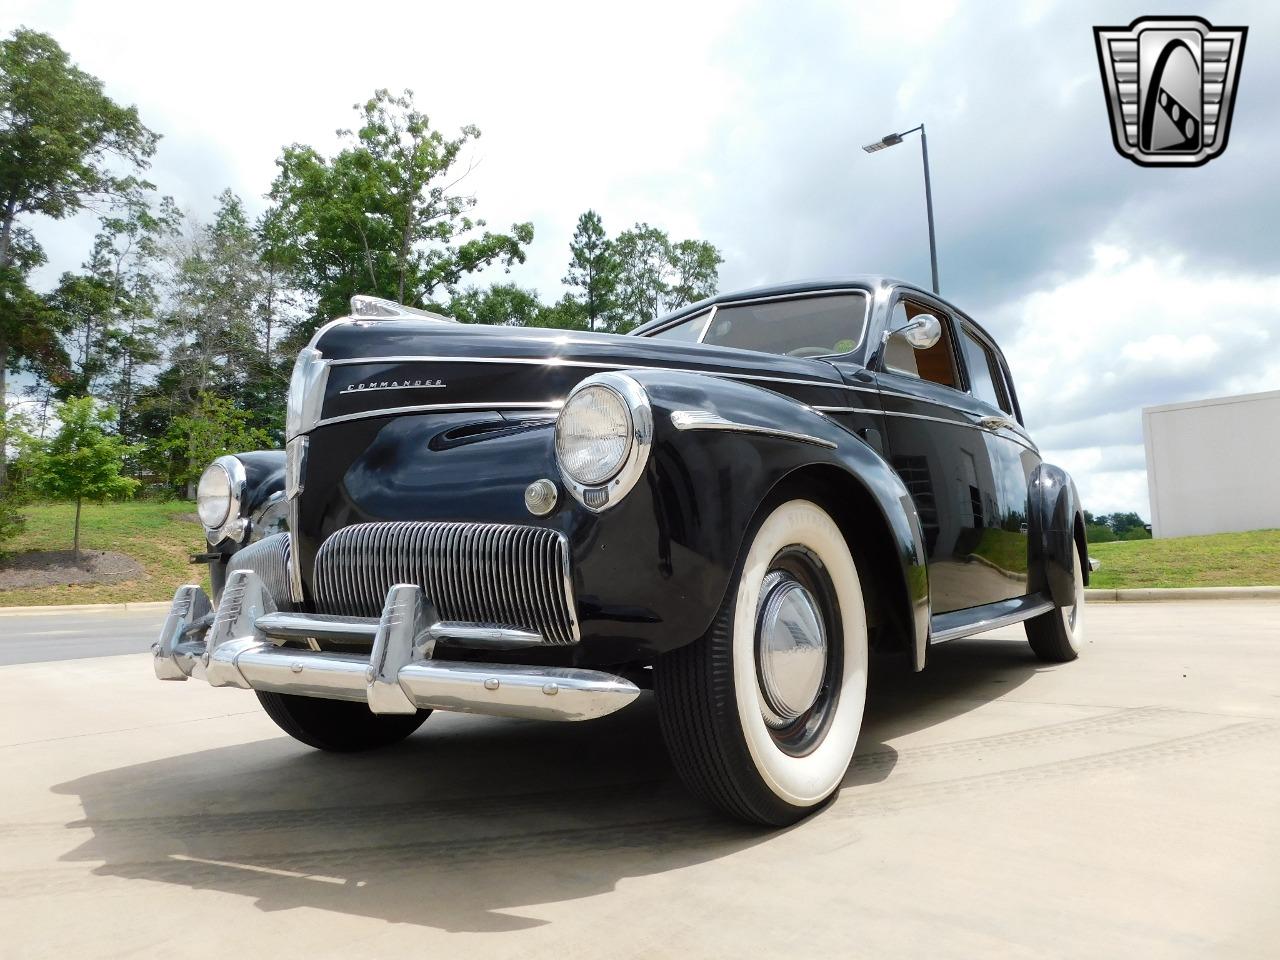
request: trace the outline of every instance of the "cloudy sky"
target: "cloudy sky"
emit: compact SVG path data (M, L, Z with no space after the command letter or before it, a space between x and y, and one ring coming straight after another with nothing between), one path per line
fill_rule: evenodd
M260 210L282 145L298 141L329 150L352 105L378 87L411 88L438 127L480 126L471 183L492 226L533 220L538 236L513 280L556 298L576 215L593 206L613 233L641 220L714 243L723 251L722 290L815 275L881 271L927 284L928 257L918 141L868 156L859 145L924 121L928 124L942 290L991 329L1009 355L1029 425L1049 457L1072 471L1091 510L1133 509L1149 517L1139 410L1145 405L1280 388L1280 10L1274 3L1195 3L1174 9L1129 3L791 3L497 4L283 3L149 4L7 0L0 24L5 34L19 23L50 32L119 100L136 104L149 127L164 135L150 178L196 215L208 215L216 192L229 185ZM1138 168L1113 150L1090 28L1158 13L1197 13L1215 24L1250 27L1228 151L1205 167L1187 170ZM93 222L36 225L51 261L40 278L47 284L85 258Z

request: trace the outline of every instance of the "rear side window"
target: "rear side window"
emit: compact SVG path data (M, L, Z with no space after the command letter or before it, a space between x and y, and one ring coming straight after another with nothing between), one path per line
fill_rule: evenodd
M966 328L961 335L962 348L969 374L970 390L974 397L1007 413L1012 413L1012 407L1003 384L1003 377L998 363L993 352Z

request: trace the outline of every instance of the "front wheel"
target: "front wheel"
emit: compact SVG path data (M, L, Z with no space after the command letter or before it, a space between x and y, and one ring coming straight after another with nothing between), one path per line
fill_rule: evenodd
M655 690L662 731L677 770L693 792L730 815L750 822L780 826L798 821L835 793L847 771L860 730L866 695L868 648L865 608L857 569L840 529L827 512L813 502L792 499L773 510L760 525L709 632L697 642L662 656L655 665Z
M283 731L302 743L317 749L335 752L359 752L391 745L411 735L429 716L431 710L419 710L416 714L398 715L378 715L371 712L365 703L256 691L258 699L268 715Z
M1073 551L1073 589L1072 602L1025 622L1026 635L1033 651L1039 659L1048 662L1069 662L1077 659L1083 647L1084 637L1084 621L1085 591L1081 554L1077 547Z

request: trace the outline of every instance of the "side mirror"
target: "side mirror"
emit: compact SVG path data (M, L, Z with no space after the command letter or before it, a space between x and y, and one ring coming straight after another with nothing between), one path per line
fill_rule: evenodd
M886 340L892 336L900 336L915 350L929 349L938 343L942 335L941 324L937 317L929 314L919 314L898 328L887 331Z

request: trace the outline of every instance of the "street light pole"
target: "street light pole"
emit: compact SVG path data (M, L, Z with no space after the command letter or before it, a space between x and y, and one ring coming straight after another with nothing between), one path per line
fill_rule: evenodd
M940 294L935 232L927 142L924 125L922 122L920 129L927 215L929 238L932 280L932 289L934 294Z
M872 153L902 142L903 137L911 133L919 132L921 137L926 206L929 237L932 283L932 289L935 294L940 293L938 273L936 241L932 200L930 175L925 126L922 124L901 133L892 133L873 143L863 147L865 152Z

